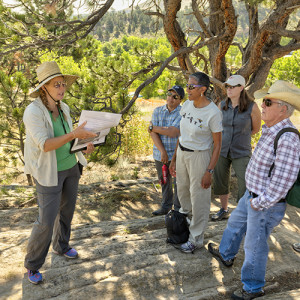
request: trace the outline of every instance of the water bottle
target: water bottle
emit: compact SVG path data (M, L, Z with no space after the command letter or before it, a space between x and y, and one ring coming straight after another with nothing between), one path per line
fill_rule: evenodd
M166 184L168 179L168 167L165 163L162 167L162 184Z

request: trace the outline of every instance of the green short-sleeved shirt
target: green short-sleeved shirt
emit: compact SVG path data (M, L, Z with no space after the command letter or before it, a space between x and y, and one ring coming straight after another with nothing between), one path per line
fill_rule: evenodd
M77 162L75 154L70 154L71 143L69 142L54 151L56 151L57 166L57 170L60 171L66 170L72 168ZM54 132L54 136L56 137L61 136L65 134L65 131L63 126L62 119L59 117L54 120L51 113L50 112L50 116L52 121ZM70 131L70 129L67 122L63 120L65 128L68 134Z

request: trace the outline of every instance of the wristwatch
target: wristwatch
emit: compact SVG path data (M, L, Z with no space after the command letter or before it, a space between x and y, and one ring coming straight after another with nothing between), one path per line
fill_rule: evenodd
M153 125L151 123L149 126L149 131L151 132L153 129Z
M212 169L207 169L205 170L211 174L213 174L214 170Z

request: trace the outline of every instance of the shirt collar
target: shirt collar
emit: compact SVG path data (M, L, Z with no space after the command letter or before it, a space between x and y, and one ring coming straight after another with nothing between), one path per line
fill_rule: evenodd
M291 119L287 118L283 120L270 127L268 127L264 124L262 127L262 131L271 133L272 134L276 135L279 131L280 130L285 127L291 127L293 125L290 120Z
M180 110L181 106L182 105L178 105L174 110L170 112L169 111L167 107L167 104L166 104L162 107L164 108L162 109L167 111L170 113L173 113L179 110Z

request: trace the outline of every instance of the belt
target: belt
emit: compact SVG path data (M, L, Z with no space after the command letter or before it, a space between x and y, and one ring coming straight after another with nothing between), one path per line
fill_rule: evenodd
M249 194L253 197L251 198L255 198L259 196L255 193L249 191ZM287 202L286 201L286 199L284 198L282 199L280 199L277 203Z
M195 151L184 147L179 143L179 146L182 151L193 152Z

